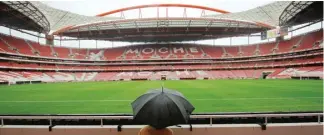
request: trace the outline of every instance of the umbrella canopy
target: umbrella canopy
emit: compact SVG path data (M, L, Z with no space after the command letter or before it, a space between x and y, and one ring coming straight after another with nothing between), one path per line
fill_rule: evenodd
M187 123L190 117L190 115L193 111L195 109L190 102L185 99L185 98L180 92L163 88L151 90L137 98L134 102L131 103L133 110L134 120L152 126L157 129L161 129L169 126L178 124Z

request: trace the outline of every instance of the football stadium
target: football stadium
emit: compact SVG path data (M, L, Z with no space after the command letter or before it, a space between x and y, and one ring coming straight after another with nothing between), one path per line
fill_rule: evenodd
M13 1L0 1L1 22L0 27L0 135L84 135L88 134L101 135L137 135L145 125L152 125L139 120L139 118L161 121L172 121L169 127L175 135L206 135L223 134L234 135L239 134L262 135L274 134L279 135L302 135L306 134L323 135L323 1L274 1L248 6L243 10L234 10L240 2L228 2L224 8L208 4L176 3L140 4L109 9L98 9L99 13L92 15L72 12L73 6L66 4L67 9L59 9L65 2ZM140 107L146 109L150 106L161 109L163 114L156 115L148 111L136 111L136 102L147 102ZM177 107L191 105L191 109L185 109L186 114L180 109L172 110L171 103ZM176 122L176 112L188 115L183 117L181 122ZM167 109L160 107L167 100L171 101L165 104ZM170 117L155 118L161 115L167 115ZM155 96L141 100L150 94ZM167 99L158 94L165 95L170 94ZM97 7L89 6L84 10ZM176 100L174 95L182 98ZM247 5L254 1L246 1Z

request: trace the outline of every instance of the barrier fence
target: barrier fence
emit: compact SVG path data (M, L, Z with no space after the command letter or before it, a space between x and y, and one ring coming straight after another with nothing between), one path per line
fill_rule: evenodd
M49 126L52 126L54 120L100 120L100 125L103 126L104 124L103 120L132 120L134 116L125 116L109 115L111 116L103 115L37 115L39 116L33 115L1 115L0 118L1 122L1 126L2 126L6 125L5 120L47 120ZM253 118L262 119L264 124L270 123L268 120L272 118L288 118L292 117L303 118L308 117L317 118L317 121L315 121L313 118L311 122L318 122L319 123L323 122L323 114L324 113L321 112L317 113L276 113L254 114L224 114L206 115L200 114L202 115L191 115L190 118L193 119L209 119L209 124L211 125L216 124L212 121L219 119L227 118L240 119Z

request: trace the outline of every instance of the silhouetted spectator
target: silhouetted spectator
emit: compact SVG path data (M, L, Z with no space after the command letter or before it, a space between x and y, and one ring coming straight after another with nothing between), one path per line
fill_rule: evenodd
M138 135L173 135L173 131L171 129L167 128L159 129L155 129L154 127L150 126L146 126L144 127L139 131Z

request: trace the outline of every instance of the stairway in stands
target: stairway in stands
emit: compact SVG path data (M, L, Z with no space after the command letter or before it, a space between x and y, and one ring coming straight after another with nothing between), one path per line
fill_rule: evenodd
M58 57L58 53L56 53L53 47L54 46L50 46L51 51L53 56L56 57Z
M34 48L27 40L24 40L27 45L29 46L33 53L34 54L37 56L39 56L39 51Z
M1 48L3 49L7 52L14 53L19 53L17 48L16 48L12 46L5 40L1 37L0 36L0 40L8 47Z
M292 46L292 51L293 51L297 48L299 48L302 42L306 35L302 35L301 37L296 44Z
M266 77L269 78L276 78L278 74L279 74L285 70L287 69L283 68L281 69L277 69Z

